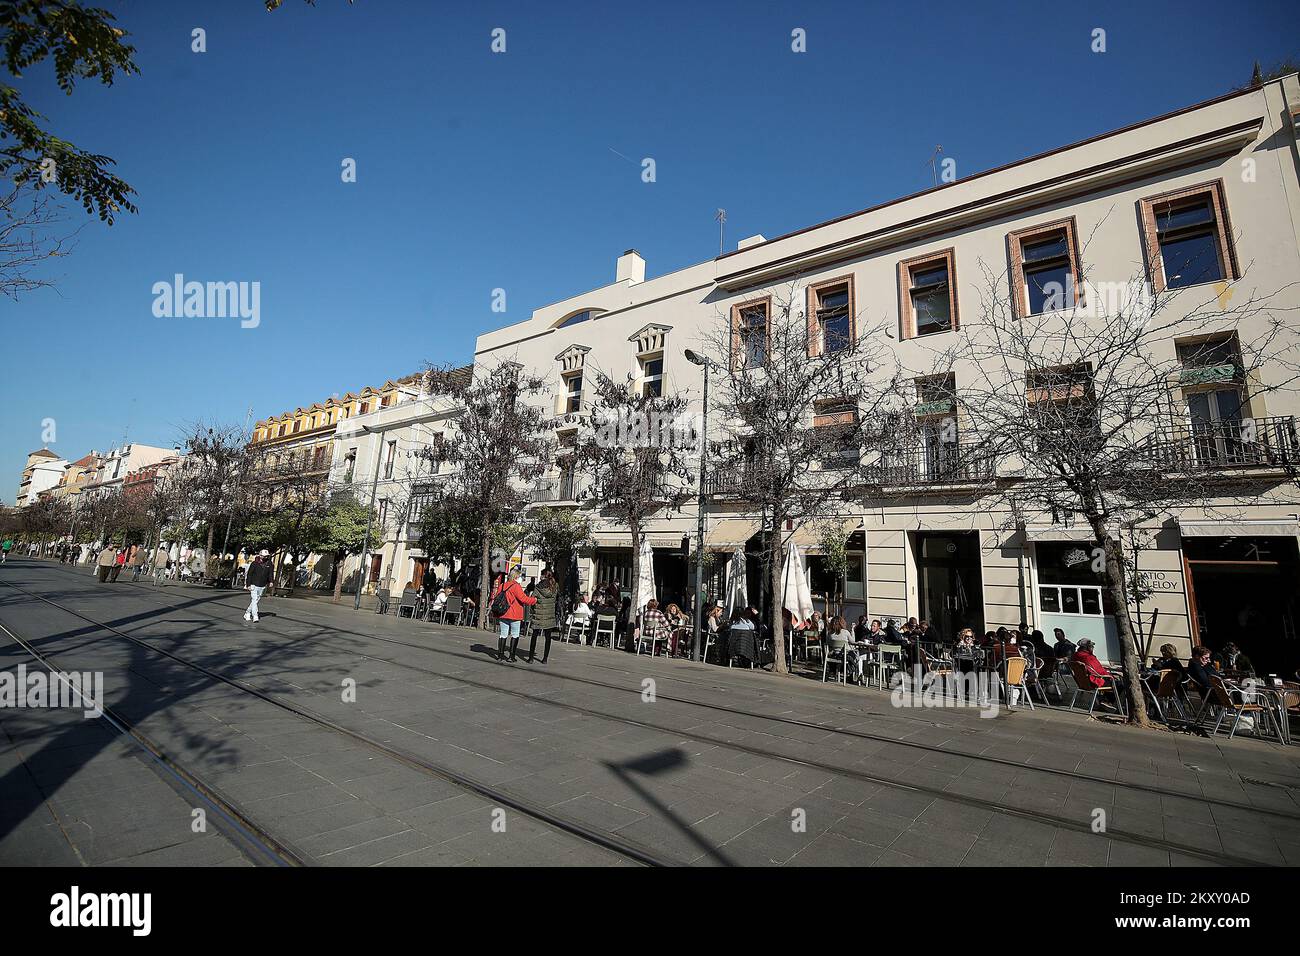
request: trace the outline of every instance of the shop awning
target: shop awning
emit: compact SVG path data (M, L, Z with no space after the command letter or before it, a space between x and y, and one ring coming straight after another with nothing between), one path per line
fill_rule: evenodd
M796 544L806 551L811 550L819 552L821 545L822 528L829 522L823 521L819 521L806 524L793 532L783 532L782 542L783 546L790 543ZM862 522L860 516L841 518L843 531L847 534L851 534L862 528Z
M1092 542L1096 540L1090 528L1084 527L1068 527L1061 525L1045 525L1039 526L1027 525L1025 529L1026 540L1031 541L1064 542Z
M620 549L632 549L631 532L623 531L598 531L591 535L592 544L597 548ZM681 550L682 533L645 532L645 537L652 548L657 549ZM693 532L690 536L694 540Z
M1294 520L1226 521L1187 521L1179 522L1179 530L1183 537L1241 537L1264 536L1295 536L1300 533L1300 523Z
M747 518L724 518L709 523L706 527L705 544L707 548L732 548L738 545L744 545L759 529L759 519Z

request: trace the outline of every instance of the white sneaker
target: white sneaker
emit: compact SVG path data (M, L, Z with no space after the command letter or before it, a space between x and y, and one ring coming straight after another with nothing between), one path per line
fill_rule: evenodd
M251 615L250 614L246 612L243 618L246 621L251 621L252 619Z
M250 619L254 623L258 622L259 618L255 616Z

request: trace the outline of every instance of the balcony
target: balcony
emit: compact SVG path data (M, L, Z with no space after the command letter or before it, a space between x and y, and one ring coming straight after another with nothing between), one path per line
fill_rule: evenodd
M586 483L574 475L563 475L538 481L526 492L529 503L535 504L578 501L583 495Z
M948 444L919 444L882 454L878 461L865 467L865 476L868 484L894 488L939 485L970 484L991 482L996 475L995 462L991 452L974 442L968 441Z
M1160 429L1138 453L1139 461L1161 471L1184 473L1238 469L1293 469L1300 465L1300 447L1293 415L1237 421L1211 421L1175 425Z

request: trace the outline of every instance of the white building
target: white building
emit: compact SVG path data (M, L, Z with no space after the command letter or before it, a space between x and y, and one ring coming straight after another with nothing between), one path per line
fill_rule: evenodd
M21 476L15 500L16 507L25 507L35 502L41 493L54 488L59 484L68 465L67 461L59 457L56 453L44 448L30 453Z
M847 297L849 316L885 317L900 361L915 368L940 337L961 335L960 317L981 309L981 265L993 267L1020 309L1035 309L1029 277L1043 248L1053 246L1063 272L1125 278L1144 272L1154 288L1177 285L1151 253L1178 239L1158 225L1157 216L1189 209L1213 270L1202 291L1222 297L1272 295L1279 311L1300 307L1300 152L1297 145L1300 81L1293 75L779 237L743 239L735 251L669 274L647 279L645 260L634 250L618 258L613 283L538 309L528 319L478 337L475 366L515 361L550 378L557 439L573 433L586 405L583 371L595 367L638 386L701 397L701 371L682 357L724 323L771 322L774 298L793 290L815 315ZM1079 531L1033 515L1023 533L1008 532L1009 516L984 502L993 474L931 484L920 473L907 497L845 515L852 524L848 611L883 618L928 618L946 636L967 625L978 631L1017 624L1097 639L1101 655L1117 660L1114 627L1096 580L1078 569ZM1191 642L1239 640L1261 669L1291 674L1300 664L1297 624L1299 497L1286 480L1233 497L1234 470L1223 468L1228 498L1244 506L1244 519L1230 524L1193 512L1160 529L1137 561L1154 593L1141 609L1152 650L1168 640L1185 654ZM1170 391L1171 413L1193 422L1249 418L1270 423L1293 449L1296 402L1253 381L1217 380L1200 368ZM680 514L664 514L649 530L661 595L676 599L690 590L679 542L696 527L694 504ZM759 519L739 501L709 498L707 547L726 552L754 537ZM584 567L584 581L628 578L630 540L626 530L599 525L595 551ZM913 304L921 282L935 275L947 301L923 315ZM539 498L571 499L573 481L557 472ZM781 529L791 539L816 547L807 529ZM964 370L954 369L959 395Z
M461 410L453 401L413 391L404 401L339 421L334 434L329 489L350 487L360 502L374 505L376 517L367 554L347 557L343 569L345 590L355 591L359 568L365 568L364 591L387 589L395 595L412 581L419 588L430 559L418 546L418 533L412 524L422 498L428 495L447 467L433 464L423 452L442 441L454 440L455 421Z

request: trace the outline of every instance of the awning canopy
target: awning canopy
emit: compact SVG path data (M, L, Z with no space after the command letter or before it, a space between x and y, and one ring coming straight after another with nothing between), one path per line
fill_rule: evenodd
M1227 520L1223 521L1179 521L1179 530L1183 537L1239 537L1262 536L1295 536L1300 533L1300 523L1294 520L1274 521Z
M806 551L817 553L821 551L822 532L825 525L834 521L823 520L808 523L791 532L783 532L782 541L784 545L795 544ZM851 534L862 528L862 522L860 516L853 516L839 519L844 533Z
M732 548L737 545L744 545L759 529L759 520L751 518L723 518L706 527L705 542L706 548Z
M1039 526L1027 525L1025 529L1026 540L1031 541L1064 542L1094 542L1095 538L1090 528L1084 527L1069 527L1062 525L1043 525Z

